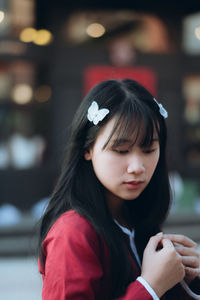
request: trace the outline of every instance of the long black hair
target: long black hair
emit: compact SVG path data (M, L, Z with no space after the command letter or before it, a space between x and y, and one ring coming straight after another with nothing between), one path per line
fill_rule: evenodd
M110 256L112 281L113 285L110 298L116 298L123 294L127 286L132 280L132 274L130 264L128 260L123 240L123 235L119 227L116 225L110 212L105 198L104 189L94 173L91 161L86 161L84 157L85 152L93 145L100 131L106 123L114 117L116 121L111 135L117 132L118 138L116 140L127 139L134 131L136 138L142 135L141 146L151 146L156 131L159 140L160 150L159 160L154 173L149 184L138 198L133 201L125 201L125 205L128 207L132 224L135 230L135 239L137 250L142 260L143 251L150 237L159 231L166 217L169 207L170 202L169 183L166 162L165 152L167 135L165 122L163 116L159 113L159 108L152 95L144 87L134 80L128 79L123 80L110 80L102 82L93 88L82 101L76 113L72 124L71 135L68 142L66 155L63 164L62 171L52 195L51 199L41 222L40 239L40 258L42 263L42 242L46 236L52 225L61 214L72 209L88 219L95 229L97 233L104 239L107 244ZM105 108L109 109L109 114L100 122L96 125L88 121L87 113L92 101L96 101L100 109Z

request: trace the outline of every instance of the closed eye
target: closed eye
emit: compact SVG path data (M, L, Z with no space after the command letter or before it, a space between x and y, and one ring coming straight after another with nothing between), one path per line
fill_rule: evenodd
M115 152L121 154L126 154L130 151L126 149L125 150L115 149L111 149Z
M155 152L157 148L153 148L155 149L149 149L143 150L144 153L149 154Z
M128 150L116 150L117 152L121 154L125 154L129 152Z

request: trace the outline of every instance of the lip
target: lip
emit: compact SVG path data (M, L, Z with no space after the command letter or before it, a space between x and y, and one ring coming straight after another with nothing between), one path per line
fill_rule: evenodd
M126 181L128 182L124 182L124 183L128 189L136 189L140 187L144 182L145 181Z

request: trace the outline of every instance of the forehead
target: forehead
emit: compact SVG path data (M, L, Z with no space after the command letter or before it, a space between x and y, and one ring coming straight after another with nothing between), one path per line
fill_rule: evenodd
M118 117L114 117L101 129L99 136L104 143L104 148L109 145L116 146L124 143L128 143L131 145L138 144L141 146L147 146L151 145L154 140L158 138L158 131L153 121L148 123L143 120L137 120L135 117L130 120L126 120L125 118L120 121Z

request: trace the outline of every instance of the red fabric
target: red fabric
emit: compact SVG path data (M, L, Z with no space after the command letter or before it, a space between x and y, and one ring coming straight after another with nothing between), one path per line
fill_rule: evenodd
M85 69L84 74L84 95L94 86L102 81L110 79L123 79L128 78L133 79L137 81L141 84L144 85L145 88L151 92L154 97L157 97L157 77L155 72L151 69L147 67L116 67L104 65L92 65Z
M94 229L88 221L74 211L68 211L58 218L47 235L43 243L44 255L44 266L38 265L43 278L42 300L110 300L109 294L111 285L109 274L109 268L108 250L105 243L101 243ZM141 283L136 280L127 287L126 294L116 300L152 300L152 297ZM188 300L192 299L185 293L178 289L176 294L179 298L171 296L166 298L162 297L162 300L166 299L175 300ZM132 263L135 280L139 274L138 267L130 255L130 262Z
M152 297L140 282L137 280L130 284L129 285L126 291L125 295L123 295L122 297L115 299L118 300L150 300L154 299Z

